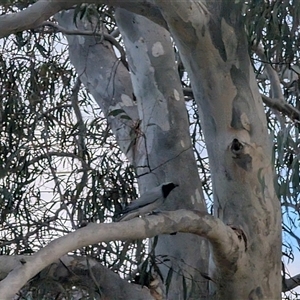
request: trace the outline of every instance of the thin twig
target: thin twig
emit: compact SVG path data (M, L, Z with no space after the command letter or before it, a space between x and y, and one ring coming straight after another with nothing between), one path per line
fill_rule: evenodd
M126 60L126 55L124 49L112 35L102 32L98 33L94 31L90 30L69 30L59 25L49 21L46 21L41 24L41 26L46 26L54 28L58 31L66 35L80 35L93 36L97 36L102 38L109 42L114 46L115 46L120 53L120 58L125 67L128 69L128 64Z

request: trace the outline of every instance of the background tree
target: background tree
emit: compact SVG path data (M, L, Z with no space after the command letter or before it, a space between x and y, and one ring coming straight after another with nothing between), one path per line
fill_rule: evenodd
M281 291L289 291L299 284L298 274L291 279L281 263L282 252L288 259L293 259L293 243L300 241L295 231L299 218L298 100L299 48L298 30L300 5L295 1L208 1L136 1L129 2L107 1L75 6L80 2L41 1L37 3L8 1L1 5L3 14L0 18L1 54L1 129L1 244L0 269L0 295L9 299L18 291L18 299L66 299L158 299L166 297L170 299L281 299ZM177 182L180 187L172 192L162 209L168 212L122 223L112 224L124 204L137 198L137 185L141 193L166 181ZM285 239L281 247L281 216L283 212ZM155 237L148 245L140 239Z

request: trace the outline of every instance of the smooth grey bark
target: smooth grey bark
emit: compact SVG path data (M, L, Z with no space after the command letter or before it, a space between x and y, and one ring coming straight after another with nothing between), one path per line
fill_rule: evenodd
M104 242L120 240L125 241L145 238L163 234L169 234L175 232L179 232L192 233L196 235L202 236L209 240L220 252L225 253L229 256L235 255L236 250L244 248L243 241L241 241L232 229L217 218L207 214L198 211L178 210L176 211L166 211L158 215L153 215L142 218L135 218L129 221L113 223L89 223L87 226L70 233L51 242L46 246L27 258L22 259L22 263L15 267L0 283L0 290L1 300L9 300L32 278L48 266L69 252L87 245ZM135 299L134 293L132 297L124 299ZM128 291L133 290L129 287ZM14 261L10 261L13 265Z
M191 209L206 210L188 129L188 119L170 37L169 33L163 28L144 18L122 10L116 13L116 17L119 21L120 28L127 47L127 52L136 101L133 101L133 92L129 72L116 57L111 47L105 40L95 37L78 36L68 35L70 58L77 71L81 80L93 96L105 114L120 146L136 169L141 193L163 182L172 181L180 185L180 189L174 193L172 199L161 208L171 210L182 208ZM198 236L177 234L172 236L163 236L159 238L155 251L156 255L167 255L171 258L168 266L162 264L161 271L165 279L171 267L178 271L174 273L169 291L169 299L178 299L183 296L182 275L194 280L186 279L188 289L191 294L191 299L199 299L199 295L207 295L207 282L200 274L207 273L208 263L208 255L207 242ZM76 28L73 22L73 11L68 11L57 16L60 25L70 30ZM122 115L108 116L111 111L122 108L132 120L123 119ZM89 21L84 24L78 23L79 29L90 29Z
M220 220L236 229L245 243L245 250L237 252L234 260L229 260L227 256L220 256L212 246L212 263L209 274L213 280L211 287L215 299L281 299L281 213L279 201L275 193L273 182L274 178L270 141L261 99L250 62L243 23L241 21L239 7L226 1L207 1L209 14L197 2L175 1L154 1L161 9L179 49L183 61L191 79L194 95L200 111L211 168L214 194L214 213Z
M119 1L121 0L84 0L86 1L78 0L69 0L65 1L57 0L40 0L29 6L27 9L14 13L7 14L0 16L0 38L7 36L11 34L38 27L45 21L55 14L65 9L69 9L76 5L83 3L104 4L108 6L114 6L126 8L128 10L138 14L145 15L161 26L166 27L167 25L159 10L151 1L139 0Z
M92 95L106 117L111 128L123 152L127 154L129 161L134 164L134 150L131 146L136 137L136 127L139 122L137 106L134 96L129 72L123 64L117 57L112 46L104 37L73 35L66 35L69 46L69 53L70 59L76 70L81 81ZM74 10L69 10L56 15L56 18L60 25L69 30L76 30L77 28L73 20L74 14ZM83 22L78 20L77 25L80 30L91 30L91 25L89 21ZM121 109L125 113L118 113Z
M137 98L139 117L141 121L139 129L142 133L139 137L135 153L139 185L142 191L157 185L162 182L171 181L180 184L161 208L171 210L183 208L189 209L206 210L201 188L201 184L198 173L190 139L188 119L180 81L175 60L174 50L169 32L160 26L145 18L122 9L116 9L115 17L124 41L130 69L134 92ZM200 299L207 296L207 282L200 273L207 273L208 253L206 241L196 235L179 234L171 236L159 236L155 249L155 254L161 256L168 256L169 262L159 266L165 280L171 267L174 271L167 299L183 299L183 275L186 279L189 299ZM138 146L144 144L146 148Z

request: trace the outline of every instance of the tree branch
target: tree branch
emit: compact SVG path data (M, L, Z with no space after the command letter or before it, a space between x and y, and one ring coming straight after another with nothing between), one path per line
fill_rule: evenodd
M269 107L278 111L287 116L291 119L295 121L299 121L300 119L300 111L291 105L286 102L285 100L278 98L271 98L263 94L261 94L262 99L265 104ZM191 88L184 88L183 90L184 94L187 98L187 101L193 99L194 97L193 92Z
M269 107L274 109L282 113L287 116L291 119L295 121L299 121L300 119L300 111L289 104L284 100L280 98L270 98L263 94L261 94L262 99L265 104Z
M264 63L267 76L270 82L271 90L271 97L268 97L262 94L261 94L263 102L269 107L275 109L280 112L289 117L293 120L300 121L300 111L289 104L284 100L284 95L283 95L279 76L275 69L272 67L271 63L266 63L267 59L265 55L263 47L260 44L252 47L255 52Z
M128 64L126 60L126 56L125 52L123 48L115 38L111 35L104 32L97 32L90 30L69 30L59 25L52 22L46 21L41 24L41 26L47 26L52 27L59 31L60 32L66 35L79 35L98 36L108 41L114 46L115 46L120 53L122 63L124 64L127 69L128 69Z
M197 211L178 210L176 211L162 212L161 214L149 216L145 218L138 218L120 223L100 224L90 223L85 227L53 241L28 259L26 259L9 273L7 277L0 282L0 294L2 300L10 299L33 277L46 267L67 253L76 249L95 243L119 240L125 241L153 237L160 234L168 234L176 232L180 232L193 233L204 237L210 241L216 259L228 260L230 266L235 263L236 252L245 248L244 243L239 238L235 231L218 219L208 214Z
M84 3L104 4L110 6L115 6L124 8L132 12L145 16L154 22L166 28L168 27L158 8L154 5L143 0L126 1L112 0L100 0L96 1L90 0L70 0L66 1L56 0L40 0L20 12L0 16L0 39L11 34L34 28L41 26L43 22L47 20L52 16L59 12L70 8L77 4Z
M285 279L283 283L283 290L281 291L285 292L289 291L295 288L300 285L300 274L298 274L288 279Z
M284 102L284 98L280 84L280 79L276 70L272 67L271 62L269 63L265 63L265 68L268 78L270 82L271 90L271 97L276 99L280 99ZM262 45L258 44L255 48L254 46L252 47L255 52L260 58L263 61L267 61Z
M11 14L7 14L0 17L0 38L7 36L11 34L26 30L35 28L41 25L41 23L49 18L59 11L72 7L77 2L74 1L48 0L40 0L27 8L19 12Z
M42 281L53 282L64 282L65 286L69 286L70 288L75 285L84 286L88 292L101 289L101 297L108 299L132 299L132 295L134 295L135 299L143 299L147 300L153 299L148 289L132 283L130 283L126 280L119 277L119 275L103 266L100 262L92 258L78 256L64 255L42 270L30 283L33 287L36 283L40 285ZM11 256L0 256L0 279L2 279L13 269L19 266L22 266L22 262L26 261L30 263L34 256L23 255ZM57 294L57 286L55 285L48 284L47 291L49 293ZM93 276L93 280L91 280L91 273Z

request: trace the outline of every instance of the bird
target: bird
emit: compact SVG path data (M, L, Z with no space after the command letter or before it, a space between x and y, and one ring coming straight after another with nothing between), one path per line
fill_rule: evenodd
M172 182L166 182L150 190L145 192L141 197L134 201L125 208L121 213L124 214L117 221L124 221L132 219L139 216L143 216L147 214L152 212L163 204L165 200L171 191L179 185Z

